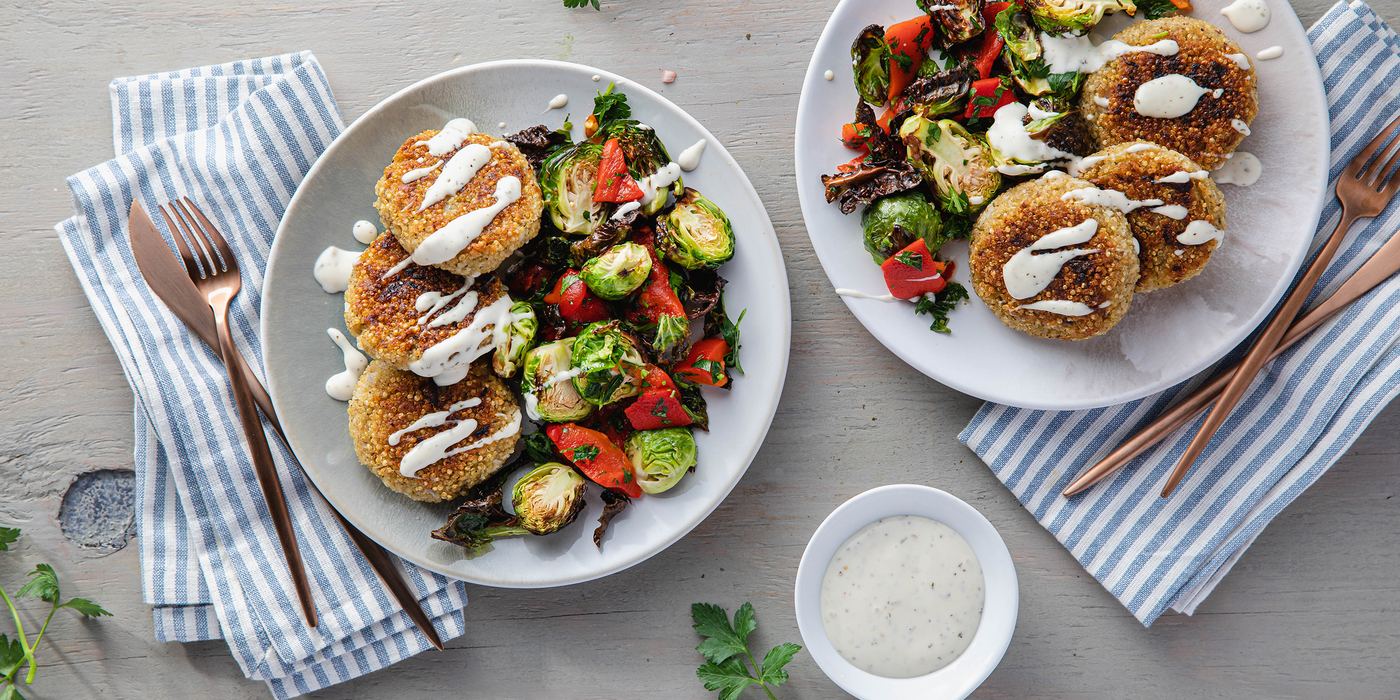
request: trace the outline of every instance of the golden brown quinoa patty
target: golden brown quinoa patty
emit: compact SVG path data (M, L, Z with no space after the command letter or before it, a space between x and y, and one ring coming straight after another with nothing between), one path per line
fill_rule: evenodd
M1078 201L1060 199L1065 192L1092 186L1086 181L1065 176L1051 176L1025 182L998 196L980 215L970 235L969 263L974 291L1005 325L1034 336L1064 340L1080 340L1104 334L1127 313L1138 277L1138 259L1133 250L1129 225L1123 214L1114 209ZM1011 298L1003 279L1003 267L1013 255L1053 231L1081 224L1091 217L1098 222L1098 230L1090 240L1072 247L1100 251L1069 260L1046 288L1032 298L1020 299ZM1070 316L1018 307L1044 300L1063 300L1083 303L1093 310L1086 316Z
M1177 238L1194 220L1206 220L1222 232L1226 227L1226 202L1218 187L1207 177L1180 183L1160 183L1156 181L1180 172L1198 173L1204 170L1184 155L1162 147L1126 153L1133 143L1126 143L1110 147L1093 155L1104 157L1080 172L1080 177L1105 190L1116 190L1135 200L1161 199L1165 204L1187 207L1187 216L1179 220L1152 211L1150 206L1127 213L1127 219L1140 246L1139 259L1140 270L1136 293L1169 287L1198 275L1209 261L1219 242L1214 240L1198 245L1189 245L1178 242Z
M1129 45L1144 46L1166 38L1176 41L1180 51L1171 57L1145 52L1131 52L1110 62L1089 76L1081 92L1080 109L1099 148L1140 139L1160 144L1182 153L1211 171L1221 166L1245 136L1231 125L1236 118L1249 125L1258 113L1257 79L1251 60L1246 71L1227 55L1243 53L1239 46L1215 26L1197 19L1178 16L1134 23L1113 37ZM1221 96L1203 95L1190 113L1174 119L1145 118L1134 109L1134 98L1139 85L1172 74L1181 74L1191 78L1199 86L1208 90L1223 89ZM1108 105L1101 105L1095 98L1107 99Z
M470 325L475 315L475 311L456 322L434 327L428 325L476 292L475 310L480 310L506 295L508 290L492 275L480 277L471 290L433 315L422 325L417 321L427 313L416 309L418 296L428 292L437 292L446 297L462 288L465 278L435 267L425 267L413 264L385 279L384 274L409 256L394 236L386 232L379 236L361 256L353 268L345 296L345 318L348 330L356 336L359 347L373 358L405 371L428 349Z
M358 459L391 489L417 501L436 502L457 498L498 471L513 452L519 433L434 463L417 472L416 478L403 476L399 471L402 458L418 443L455 426L457 421L476 420L479 424L469 437L452 447L462 447L497 433L514 421L520 409L512 394L501 381L487 371L485 363L477 363L467 378L451 386L437 387L432 380L395 369L383 362L375 361L364 372L349 403L350 430ZM423 428L404 434L396 446L388 445L389 437L430 413L448 410L452 403L480 397L481 404L450 414L448 423L440 427Z
M498 214L479 236L457 255L437 266L463 276L479 274L492 271L513 252L537 235L543 206L541 192L532 167L514 145L481 133L472 133L461 145L481 144L492 148L493 156L459 192L419 212L426 193L442 171L442 167L411 183L402 183L402 177L409 171L428 166L441 159L444 167L457 150L438 158L429 154L426 145L419 145L437 134L439 130L427 130L409 139L401 146L376 186L376 206L386 227L409 253L434 232L456 217L496 203L495 192L499 179L513 175L521 181L521 197Z

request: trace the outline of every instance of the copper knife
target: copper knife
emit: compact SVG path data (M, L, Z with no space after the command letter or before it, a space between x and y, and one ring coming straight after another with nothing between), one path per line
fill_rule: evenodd
M190 279L182 263L160 233L139 201L133 200L129 214L129 233L133 254L143 277L157 297L198 337L217 354L219 350L213 313ZM443 650L444 646L436 630L411 589L385 550L346 520L339 512L332 509L342 526L409 617L436 649ZM242 362L244 376L256 403L283 443L290 447L267 391L246 362ZM292 461L300 468L299 462L293 454ZM314 483L308 478L308 484L316 490Z

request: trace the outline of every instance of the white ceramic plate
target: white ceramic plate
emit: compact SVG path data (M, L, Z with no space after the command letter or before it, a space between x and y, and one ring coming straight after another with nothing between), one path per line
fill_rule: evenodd
M586 581L627 568L661 551L695 527L725 498L749 465L770 425L785 377L790 337L790 305L782 256L767 213L747 178L719 140L674 104L649 89L602 70L554 61L512 60L468 66L428 78L388 98L350 125L313 166L288 206L272 249L263 291L262 334L269 390L297 457L330 503L370 537L405 559L448 576L500 587L545 587ZM706 389L711 433L696 432L700 457L697 470L663 495L642 497L611 523L601 550L590 539L602 506L594 492L587 508L569 527L549 537L499 539L491 552L469 559L459 547L431 539L428 532L442 525L452 506L417 503L389 490L357 461L347 426L346 404L326 396L324 380L343 369L339 352L327 336L326 328L344 329L343 296L324 293L311 276L315 259L326 246L362 250L351 236L351 225L360 218L378 222L373 187L402 141L427 128L439 128L451 117L466 116L488 133L511 133L542 122L556 128L571 111L577 137L596 93L613 81L628 95L634 117L654 127L673 155L704 137L710 142L697 169L684 175L686 181L724 209L735 227L737 254L720 272L729 280L725 300L733 318L744 310L741 360L748 374L739 376L732 391ZM569 107L542 114L553 96L568 94Z
M857 495L833 511L813 534L800 562L795 588L795 607L800 631L806 648L823 671L844 690L863 700L961 700L977 688L999 664L1013 636L1019 605L1018 581L1010 553L995 527L973 507L944 491L921 485L898 484L879 487ZM982 618L971 644L958 658L940 670L918 677L902 679L883 678L857 668L838 653L828 638L821 617L821 589L825 573L838 548L861 528L879 519L903 515L921 516L943 523L961 535L972 548L983 571L985 596Z
M1283 46L1282 58L1257 61L1261 110L1241 148L1260 157L1264 175L1250 188L1222 185L1228 205L1226 239L1203 274L1176 287L1135 296L1127 316L1106 335L1077 343L1039 339L1007 328L975 297L949 314L950 336L929 332L927 316L915 316L909 304L845 298L846 305L877 339L906 362L940 383L986 400L1028 408L1073 409L1112 405L1158 392L1200 372L1242 341L1283 296L1308 250L1325 197L1329 148L1327 111L1320 74L1303 28L1287 3L1271 2L1273 17L1267 28L1249 35L1234 30L1219 11L1229 0L1199 0L1190 16L1218 25L1252 57L1269 46ZM882 275L863 248L858 213L843 216L835 204L826 204L819 176L854 157L838 140L841 125L851 120L857 99L848 48L861 28L875 22L886 26L918 14L913 0L841 0L819 40L802 89L796 129L796 172L802 212L811 241L834 287L885 294ZM944 248L958 264L954 278L968 287L965 242ZM1115 15L1094 30L1106 38L1123 26L1127 16ZM826 70L836 73L833 81L823 79Z

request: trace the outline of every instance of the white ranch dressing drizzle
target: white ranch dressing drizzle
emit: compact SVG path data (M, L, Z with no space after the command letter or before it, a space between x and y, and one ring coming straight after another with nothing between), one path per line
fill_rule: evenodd
M506 122L499 122L498 125L498 129L504 129L508 126Z
M1238 68L1242 70L1248 70L1252 67L1246 54L1242 53L1232 53L1230 54L1226 54L1226 57L1234 61Z
M1210 174L1205 170L1191 171L1180 170L1170 175L1165 176L1153 182L1160 184L1172 183L1175 184L1183 184L1193 179L1198 180L1206 179Z
M618 207L617 211L609 218L614 219L623 219L627 214L640 208L641 202L633 200L625 203Z
M355 387L361 375L367 367L368 362L364 355L357 350L338 329L328 328L327 333L342 352L345 370L332 376L326 381L325 390L331 398L341 401L349 401L353 395Z
M1193 110L1201 96L1214 91L1197 85L1190 77L1179 74L1171 74L1142 83L1137 89L1134 98L1134 109L1140 114L1147 117L1169 119L1181 117Z
M974 206L979 206L985 202L985 197L981 195L970 195L969 198L969 203Z
M1042 141L1031 138L1023 123L1023 119L1028 113L1027 105L1013 102L998 109L994 115L994 122L987 132L987 136L991 144L1004 158L1019 161L1047 161L1061 159L1077 159L1074 155L1054 148ZM1028 166L1012 164L997 166L1000 172L1010 175L1020 175L1030 173L1039 172L1045 165Z
M400 179L402 183L409 184L425 177L441 165L443 161L438 160L431 165L411 170L403 174Z
M469 291L453 308L443 313L427 324L429 328L439 327L459 322L466 318L466 316L474 311L478 303L479 295L474 291Z
M479 170L492 159L493 153L488 146L473 143L468 145L457 152L446 164L439 175L426 192L418 210L420 212L450 196L454 195L473 179Z
M1108 99L1100 95L1096 95L1092 98L1095 104L1101 107L1107 107L1112 103Z
M352 236L359 242L366 245L372 243L378 236L379 232L374 223L366 220L360 220L355 223L352 228Z
M958 658L971 644L981 620L985 597L985 581L976 553L958 533L942 523L922 517L905 515L885 518L862 528L837 550L825 572L820 595L821 616L826 635L840 655L861 670L888 678L911 678L937 671Z
M469 135L477 131L475 124L466 118L457 118L449 121L437 134L425 141L416 143L415 145L426 145L431 156L440 157L459 148Z
M419 376L432 377L437 385L442 386L453 384L466 377L471 362L491 351L506 339L506 328L514 319L510 311L513 302L508 295L503 295L493 303L477 311L469 325L424 351L419 359L409 364L409 369Z
M522 392L526 406L526 414L533 420L543 420L537 409L538 403L537 392L551 387L559 383L570 380L584 373L587 367L578 367L560 372L552 376L533 391L527 392Z
M891 294L875 295L868 294L855 289L841 288L836 288L835 291L838 295L853 298L864 299L868 299L890 303L901 301Z
M500 430L478 441L456 449L448 449L454 444L470 436L477 429L477 421L469 419L457 423L453 428L433 436L415 445L401 460L400 473L406 477L415 478L418 471L444 459L473 450L517 434L521 424L521 412L516 410L509 424Z
M445 296L440 292L433 291L421 294L415 301L415 309L420 312L427 312L417 320L417 324L421 325L425 323L435 314L445 308L455 300L468 292L475 281L475 276L466 279L463 285L457 290ZM428 327L436 327L453 321L449 321L440 323L436 321ZM474 307L476 297L472 296L471 303ZM465 300L457 305L460 307L468 302Z
M1183 220L1188 214L1188 210L1186 206L1175 204L1167 204L1169 205L1158 206L1149 211L1177 220Z
M391 434L387 440L388 445L397 446L404 435L424 428L444 426L448 421L448 417L453 413L482 404L481 398L472 398L454 403L446 410L429 413L423 416L405 428Z
M1178 53L1179 45L1174 40L1164 39L1146 46L1135 46L1111 39L1095 46L1087 35L1079 36L1068 34L1060 37L1042 32L1039 36L1044 52L1042 56L1052 73L1091 72L1097 71L1110 61L1130 53L1141 52L1152 53L1161 56L1171 56Z
M559 94L550 100L547 111L565 107L568 103L568 96L565 94Z
M594 74L596 75L591 76L591 80L594 82L599 82L602 76Z
M707 140L702 138L694 144L682 151L676 159L676 162L682 170L687 172L695 170L698 166L702 155L707 145Z
M1256 156L1248 152L1238 151L1232 155L1239 157L1231 158L1212 174L1212 179L1219 184L1233 184L1241 186L1250 186L1258 180L1262 173L1262 165Z
M1092 308L1080 302L1065 300L1043 300L1017 307L1017 310L1035 310L1044 311L1060 315L1077 317L1087 315L1093 312Z
M1133 153L1156 149L1159 147L1155 144L1149 143L1139 143L1128 147L1124 151L1124 153Z
M1094 187L1066 191L1061 197L1062 202L1074 200L1115 209L1126 214L1143 207L1156 207L1164 204L1163 200L1158 199L1136 200L1129 198L1125 193L1114 190L1105 190Z
M380 281L386 280L405 269L414 262L413 261L412 257L408 257L396 264L388 270L380 277Z
M313 276L326 293L337 293L346 291L351 273L361 253L345 250L332 246L327 248L318 256L313 269Z
M655 199L658 193L674 184L681 177L682 167L675 162L670 162L654 173L644 178L637 183L643 194L640 203L644 205L649 204Z
M1269 23L1271 14L1266 0L1236 0L1232 4L1222 9L1221 14L1227 17L1235 29L1243 33L1251 33L1261 30Z
M825 80L830 81L834 79L834 72L831 70L826 70L824 74Z
M1027 247L1016 252L1003 266L1003 280L1010 295L1016 299L1027 299L1043 291L1055 278L1065 263L1074 258L1099 252L1099 249L1072 249L1035 255L1034 251L1046 251L1087 242L1094 237L1098 228L1097 220L1090 218L1077 225L1059 229L1042 237Z
M1187 226L1186 230L1177 236L1177 242L1186 245L1201 245L1213 240L1223 240L1223 231L1217 229L1209 221L1199 220L1194 220Z
M498 181L495 192L496 202L453 219L423 240L415 250L411 259L421 265L434 265L452 259L478 237L500 212L521 197L521 184L519 179L513 176L505 176Z
M1237 119L1232 119L1231 126L1238 132L1248 137L1251 133L1249 126L1243 120Z
M1133 237L1131 241L1135 255L1141 255L1141 246L1137 238Z
M1284 53L1284 49L1280 46L1274 46L1261 50L1255 57L1260 60L1271 60L1281 57Z

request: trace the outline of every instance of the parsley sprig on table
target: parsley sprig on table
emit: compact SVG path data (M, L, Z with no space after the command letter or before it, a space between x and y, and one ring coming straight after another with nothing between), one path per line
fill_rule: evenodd
M591 4L595 10L601 10L598 0L563 0L563 3L566 8L581 8L586 7Z
M696 674L704 683L706 689L719 691L719 700L734 700L750 685L758 684L772 700L777 700L771 689L788 680L788 673L782 668L802 649L799 645L788 643L781 644L768 651L760 663L749 649L747 638L757 627L752 606L746 602L737 610L732 626L726 610L716 605L699 603L691 605L695 630L706 638L696 649L709 661L697 669ZM756 676L750 672L750 663L757 672Z
M3 676L4 687L0 689L0 700L23 700L23 696L17 691L18 674L22 666L28 663L28 672L24 679L25 684L33 683L37 669L34 653L42 640L52 618L59 608L69 608L86 617L110 616L110 613L91 601L81 598L73 598L63 603L59 602L61 595L56 573L50 565L40 563L29 574L30 580L23 585L13 597L0 588L0 594L13 617L16 627L17 639L11 640L4 634L0 634L0 672ZM34 642L30 644L14 599L32 596L50 604L50 609ZM0 527L0 551L9 551L9 545L17 541L21 533L20 529Z

